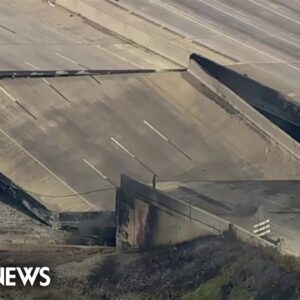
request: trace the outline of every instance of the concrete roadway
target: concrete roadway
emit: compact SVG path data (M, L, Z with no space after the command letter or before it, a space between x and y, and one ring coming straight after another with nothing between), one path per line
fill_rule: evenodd
M120 173L124 173L145 182L151 182L153 171L163 180L200 179L300 178L300 163L288 152L265 136L239 114L235 114L218 104L218 100L194 78L188 73L171 73L70 78L1 80L0 88L0 170L24 188L41 194L40 199L52 209L69 210L114 209L114 191L109 191L70 197L62 196L105 188L113 188L118 185ZM0 5L0 69L75 69L87 67L100 69L111 68L172 68L174 64L144 49L135 46L85 23L81 18L69 15L64 9L52 9L47 3L36 0L17 1L3 0Z
M298 197L300 190L300 181L233 181L231 182L180 182L160 183L157 187L172 197L183 200L228 220L242 227L253 233L253 225L269 219L271 227L268 237L274 241L280 238L284 239L283 247L296 255L300 256L300 237L299 232L300 218L299 220L300 208Z
M47 4L47 1L33 0L25 0L19 1L3 0L0 4L0 70L29 70L42 69L46 70L61 69L81 69L85 68L102 69L155 68L173 68L174 64L161 57L109 34L109 33L94 27L86 22L80 17L72 15L65 10L58 7L53 8Z
M174 0L170 1L152 0L126 0L119 3L134 11L184 34L188 37L222 53L226 54L240 61L231 67L235 69L280 90L296 100L300 101L300 89L299 85L300 67L300 2L293 0L209 0Z
M153 173L158 174L158 180L168 181L181 180L251 179L300 178L300 163L295 157L267 137L240 115L220 106L213 96L194 78L186 72L167 72L162 73L69 78L0 80L0 170L24 188L43 195L39 198L51 209L78 211L96 209L113 210L115 205L115 191L98 192L77 197L62 197L66 195L105 188L115 188L119 183L121 172L144 182L151 182ZM46 197L53 195L58 197Z

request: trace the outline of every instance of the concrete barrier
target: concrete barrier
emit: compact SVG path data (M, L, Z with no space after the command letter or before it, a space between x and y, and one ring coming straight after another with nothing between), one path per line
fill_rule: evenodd
M267 247L272 248L276 248L278 252L282 254L282 255L286 255L295 256L295 254L285 249L280 246L277 246L270 242L264 239L259 237L235 224L230 224L230 234L236 238L237 239L245 243L255 246Z
M212 76L218 80L229 88L243 99L253 106L264 110L300 127L300 105L287 96L257 81L228 68L208 59L197 54L191 55L191 60L195 61Z
M242 114L244 118L248 119L252 126L270 137L273 142L287 151L299 160L300 158L300 144L282 130L261 114L246 101L243 99L209 72L205 67L205 65L199 64L199 59L207 60L197 55L193 55L190 60L188 70L191 74L199 80L221 99L235 109L238 113ZM247 91L251 94L251 90Z
M237 225L233 224L231 224L230 227L230 233L239 240L246 243L256 246L273 247L274 247L274 244L273 244L268 241L263 239L256 236L250 232L242 228Z
M188 65L190 53L200 53L221 63L228 64L237 61L227 56L210 49L177 33L164 29L160 24L155 24L151 21L123 9L122 8L102 0L56 0L56 4L78 14L91 21L121 36L158 54L176 63L185 67Z
M110 15L107 6L108 4L103 1L99 1L96 6L90 5L93 3L83 0L56 0L56 4L68 9L79 14L93 22L94 22L114 32L121 36L157 53L183 66L187 66L188 64L190 52L184 49L182 49L168 41L152 33L151 34L140 29L142 26L134 26L124 20L120 19L117 15Z

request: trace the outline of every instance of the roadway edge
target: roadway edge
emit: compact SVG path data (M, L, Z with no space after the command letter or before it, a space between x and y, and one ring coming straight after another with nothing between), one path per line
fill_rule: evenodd
M265 134L271 138L271 140L292 155L298 160L300 160L300 145L292 138L282 130L261 114L254 108L231 90L219 81L210 75L195 61L191 58L188 68L188 72L190 73L201 82L217 95L222 96L222 99L232 106L240 113L251 123L261 130Z
M189 56L193 53L198 53L216 61L221 64L227 65L236 63L236 60L199 44L192 40L165 27L155 23L136 13L128 11L117 5L115 5L104 0L93 1L87 0L55 0L57 5L75 13L103 27L116 34L141 46L156 53L157 54L182 66L187 67L189 62Z

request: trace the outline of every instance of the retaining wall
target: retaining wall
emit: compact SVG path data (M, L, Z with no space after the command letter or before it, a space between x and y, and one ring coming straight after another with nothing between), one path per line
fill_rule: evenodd
M182 201L176 200L151 187L136 181L122 174L121 181L121 186L117 193L117 202L116 213L117 221L116 244L119 250L139 249L148 250L160 246L177 244L203 236L230 234L242 241L254 245L258 245L274 247L271 243L256 236L240 227L199 208Z

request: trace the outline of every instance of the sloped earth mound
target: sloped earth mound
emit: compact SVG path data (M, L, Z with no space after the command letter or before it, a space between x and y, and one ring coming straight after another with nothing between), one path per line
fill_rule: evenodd
M89 277L89 286L90 294L93 298L114 299L165 299L256 299L296 299L300 294L300 273L291 267L295 267L293 258L282 258L269 249L252 248L247 245L231 240L211 237L195 241L175 247L171 247L163 249L137 257L128 261L126 256L122 256L110 258L101 266L94 269Z
M105 254L93 253L83 257L70 259L70 256L63 264L62 257L58 263L53 265L53 281L51 287L42 290L34 289L27 289L23 291L8 291L7 293L13 293L12 299L59 299L121 299L214 299L227 300L268 299L300 299L300 278L299 263L295 258L280 256L275 250L252 247L234 240L218 237L207 237L177 246L168 247L152 251L148 253L131 253L123 254L111 253ZM9 299L9 294L7 294L5 299Z

